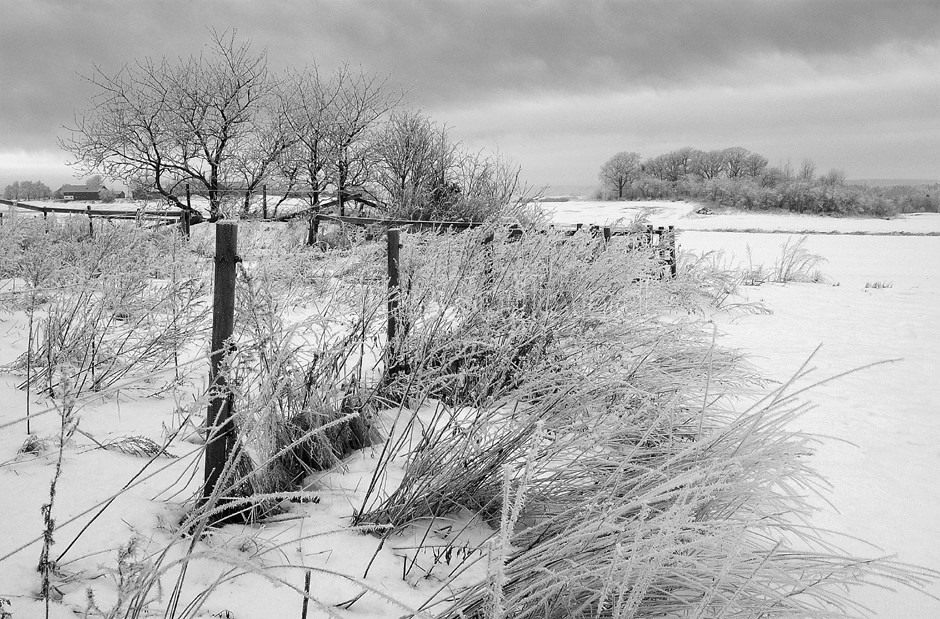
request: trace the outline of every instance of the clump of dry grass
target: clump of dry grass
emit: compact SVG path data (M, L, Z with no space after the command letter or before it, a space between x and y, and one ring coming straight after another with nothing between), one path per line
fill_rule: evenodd
M825 258L820 255L809 252L805 246L808 237L804 235L794 242L789 238L781 248L781 255L775 262L772 272L772 281L780 283L797 282L821 282L824 278L817 267L823 262L825 262Z
M55 368L64 363L75 369L76 390L98 391L134 376L146 376L177 361L179 353L189 341L202 337L207 325L207 307L203 301L208 283L190 254L179 248L178 232L164 229L148 230L126 225L102 225L93 238L83 236L70 219L44 223L29 219L10 226L6 231L16 242L12 276L26 280L29 286L15 294L13 307L26 306L30 329L28 349L10 368L27 374L20 388L40 389L53 396L58 389ZM45 305L44 316L34 321L35 311Z
M254 496L270 502L274 495L296 492L302 479L309 473L330 469L353 451L371 445L380 435L374 421L374 342L383 326L377 319L385 297L373 285L354 281L355 271L348 272L344 283L335 279L335 270L343 268L341 260L332 262L321 255L316 259L318 277L293 277L311 264L311 253L299 244L294 251L265 252L260 243L247 247L238 274L235 349L224 367L237 408L234 421L238 434L238 453L224 502L243 504Z
M144 458L151 458L159 456L170 458L176 458L176 456L167 451L165 445L158 444L154 440L144 436L127 436L108 440L100 444L100 448L107 450L116 451L126 454Z
M470 236L410 239L404 244L421 248L404 257L407 295L402 317L407 329L393 345L397 373L388 385L401 401L366 497L353 522L359 525L390 525L392 531L466 510L480 514L493 530L493 537L479 548L488 557L489 577L427 604L443 617L836 616L858 610L843 588L866 578L919 587L936 574L891 562L854 558L839 552L830 538L807 523L811 508L807 498L823 486L805 461L813 440L789 428L803 406L783 390L746 413L736 413L728 402L755 382L740 359L718 348L696 322L681 318L695 301L691 278L662 282L650 267L650 256L613 245L602 251L585 234L562 243L557 237L533 237L488 249ZM402 482L387 486L387 468L393 463L405 467ZM445 592L474 560L466 559L440 589Z
M682 277L687 277L694 281L707 302L718 309L737 308L738 304L733 301L741 286L752 285L765 281L753 267L743 270L737 268L722 250L713 250L699 254L692 254L684 252L680 254L680 272Z

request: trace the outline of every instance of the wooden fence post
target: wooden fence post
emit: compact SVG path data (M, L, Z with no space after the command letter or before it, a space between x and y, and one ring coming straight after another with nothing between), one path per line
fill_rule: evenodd
M659 271L659 275L660 279L664 279L666 275L666 270L668 267L668 249L666 245L667 241L665 233L665 228L661 226L654 228L651 226L652 235L651 241L655 239L654 248L654 254L657 260Z
M315 245L318 234L319 226L319 215L315 212L308 221L308 232L307 234L306 245L311 246Z
M388 259L388 297L387 338L389 349L391 354L390 361L396 356L395 341L397 334L399 318L400 282L400 229L390 228L387 233Z
M481 241L483 249L483 290L486 295L483 300L489 303L489 294L495 282L494 272L495 254L495 248L493 244L495 237L495 233L491 231L485 235Z
M311 578L311 571L307 570L305 573L304 586L304 596L302 604L302 608L301 619L307 619L308 613L309 594Z
M612 232L611 227L604 227L603 230L603 237L605 246L609 243L612 235Z
M671 224L668 228L669 232L669 251L670 273L674 279L677 275L677 251L675 227Z
M183 232L187 240L190 239L191 215L191 192L189 182L185 184L186 191L186 207L181 220Z
M88 219L89 234L90 238L94 238L94 232L92 218L91 209L91 205L86 205L86 212Z
M206 417L207 439L205 458L205 480L203 492L203 502L208 501L215 491L219 478L232 451L236 437L231 418L233 406L233 396L227 388L227 381L221 366L226 357L234 348L231 340L234 324L235 283L237 256L237 223L220 221L216 225L216 247L214 281L213 314L209 383L210 400Z
M267 197L266 184L262 184L262 219L268 219Z

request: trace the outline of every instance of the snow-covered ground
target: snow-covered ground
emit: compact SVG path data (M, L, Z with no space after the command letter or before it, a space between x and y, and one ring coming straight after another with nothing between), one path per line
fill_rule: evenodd
M679 250L700 253L720 250L726 263L774 265L784 243L798 240L800 235L708 231L727 229L863 232L870 235L807 235L805 249L827 259L819 266L828 283L767 284L742 288L739 301L760 302L773 313L738 313L714 315L722 344L746 351L765 376L784 382L796 374L818 346L822 348L808 363L815 371L797 384L804 386L882 361L890 362L853 373L811 390L806 396L815 407L802 418L801 429L824 437L814 457L814 465L832 484L831 506L820 500L815 523L874 544L877 548L846 538L845 548L864 555L896 555L899 560L940 570L940 488L936 483L940 460L940 401L936 393L940 368L940 236L877 236L886 233L940 233L940 214L918 214L887 220L735 213L700 216L686 203L560 203L555 217L562 222L604 223L635 216L629 205L646 208L653 225L675 225L680 231ZM940 602L911 590L892 591L871 587L856 594L882 618L940 617ZM928 590L940 597L940 583Z
M797 385L804 386L872 364L888 361L813 389L805 395L815 407L802 418L801 429L824 437L814 457L815 466L832 484L831 505L820 499L816 524L876 544L877 548L846 537L844 546L857 554L880 556L896 555L899 560L940 570L940 487L936 484L940 457L940 399L937 395L940 366L940 236L887 236L905 233L919 235L940 234L940 214L917 213L888 220L736 212L696 215L698 205L682 202L574 202L552 203L558 223L607 224L645 214L652 225L674 225L680 231L679 250L698 253L721 252L725 264L773 266L785 242L797 242L800 232L839 232L844 234L808 234L805 249L827 259L819 267L828 283L793 283L743 287L738 301L762 303L771 313L719 313L712 318L721 332L719 343L745 351L766 377L787 382L820 347L808 364L815 370ZM910 590L893 591L870 587L856 594L882 618L940 618L940 601ZM933 596L940 596L940 582L928 589ZM714 230L762 230L766 233L727 232Z
M814 458L815 467L832 483L831 507L821 501L817 524L878 544L880 551L852 542L845 545L857 553L897 555L900 560L940 569L940 491L936 483L940 454L940 407L936 393L940 371L940 322L936 311L940 303L940 237L808 236L806 248L829 259L820 268L832 283L769 284L741 289L743 300L762 302L772 314L720 315L713 318L722 332L721 343L747 351L764 375L784 382L796 373L817 347L822 347L809 363L815 370L800 386L883 361L891 362L866 369L811 390L806 397L817 406L803 417L801 429L830 438L821 443ZM684 250L703 251L719 249L746 262L745 247L750 246L754 260L770 266L786 237L778 234L749 234L714 232L686 232L679 239ZM940 602L910 591L891 592L872 588L861 594L880 617L940 617ZM933 585L930 592L940 596L940 585ZM890 287L874 288L876 282Z
M796 373L818 346L822 348L809 364L816 369L800 386L883 361L891 362L862 370L811 390L806 396L817 405L801 419L802 428L825 437L812 460L832 485L831 506L821 501L816 524L877 544L880 550L846 537L845 548L867 556L896 555L900 560L940 569L940 492L935 481L940 458L940 407L934 394L940 369L940 320L940 236L880 236L876 233L940 233L940 215L914 215L888 221L757 214L693 215L695 205L678 202L636 203L567 202L553 204L558 223L612 223L620 218L630 220L644 208L652 225L676 225L682 252L723 251L727 262L757 262L772 267L783 243L799 235L708 231L717 229L867 232L873 235L810 235L805 247L827 259L820 267L829 282L820 284L771 284L741 288L741 301L760 302L773 313L715 313L711 318L721 332L720 343L746 351L766 376L783 382ZM316 482L320 503L291 507L282 520L256 528L230 527L203 543L228 552L233 563L259 555L268 565L319 561L312 590L328 605L352 600L360 589L330 572L360 577L376 551L377 538L341 531L361 498L360 475L370 469L374 454L364 452L348 461L346 470L325 474ZM183 474L196 446L181 442L174 450L179 460L158 459L153 469L174 464L121 497L81 539L63 564L62 594L67 605L53 605L53 617L74 617L68 607L85 608L85 586L91 585L102 608L113 602L115 549L137 533L145 539L166 534L180 514L155 511L152 499L191 492L193 481ZM25 394L15 388L16 378L0 374L0 559L42 533L41 504L46 502L55 451L13 459L25 436L21 424L3 427L25 410ZM77 533L80 521L68 525L69 519L104 500L134 476L143 461L133 456L98 449L81 434L75 440L86 447L67 451L54 515L59 526L54 554ZM187 404L166 394L151 398L142 392L82 409L82 429L99 439L132 434L161 438L162 426L179 420L173 411ZM258 575L222 585L199 617L229 609L238 618L299 615L303 574L299 569L274 570L287 584L271 585ZM393 538L369 571L369 582L404 604L417 605L434 593L434 579L422 578L421 569L449 569L430 556L418 556L403 588L401 571L415 539ZM0 598L11 598L14 619L42 617L41 604L26 599L36 591L38 544L0 561ZM882 617L940 617L940 602L912 591L891 592L872 587L857 594ZM0 365L8 363L25 349L20 315L0 314ZM376 617L402 613L371 593L354 603L349 616ZM189 570L188 593L212 584L214 576L207 564L195 561ZM43 436L55 433L56 417L48 415L34 419L34 429ZM301 508L316 518L295 518ZM940 583L929 590L940 597Z
M701 215L694 213L702 205L680 201L577 201L545 203L547 207L554 211L554 220L560 223L573 224L579 223L605 225L619 221L630 222L639 214L647 215L649 223L659 226L675 225L679 230L728 230L780 232L793 232L895 234L905 233L940 234L940 214L930 213L909 214L890 219L841 218L780 213L720 211L707 215Z

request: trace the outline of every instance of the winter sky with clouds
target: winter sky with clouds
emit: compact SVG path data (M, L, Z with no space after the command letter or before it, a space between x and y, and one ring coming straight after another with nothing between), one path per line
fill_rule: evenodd
M136 58L198 55L209 40L208 29L233 30L267 53L272 69L316 63L325 70L344 61L385 75L409 90L407 104L450 126L453 136L473 148L496 150L517 160L531 185L591 185L601 164L615 152L628 149L650 157L685 145L708 149L739 145L764 154L774 164L812 159L820 170L843 169L849 178L940 178L940 0L411 0L199 0L0 0L0 185L16 179L41 179L53 187L73 179L57 142L76 112L86 107L92 91L83 79L97 66L111 74Z

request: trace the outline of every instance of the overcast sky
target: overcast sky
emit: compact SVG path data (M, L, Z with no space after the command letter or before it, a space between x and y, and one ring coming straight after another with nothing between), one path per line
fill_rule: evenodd
M326 69L345 61L385 75L409 90L408 103L452 128L452 135L472 148L495 149L521 163L526 180L535 185L594 185L600 165L616 151L631 150L648 157L687 145L705 149L739 145L764 154L774 164L814 159L819 170L843 169L849 178L940 178L940 0L621 0L426 0L422 1L310 0L108 0L0 0L0 185L16 179L44 179L51 187L73 179L56 142L75 112L87 107L91 91L83 79L96 65L111 74L136 58L197 55L209 39L208 29L232 29L266 53L273 68L315 63Z

